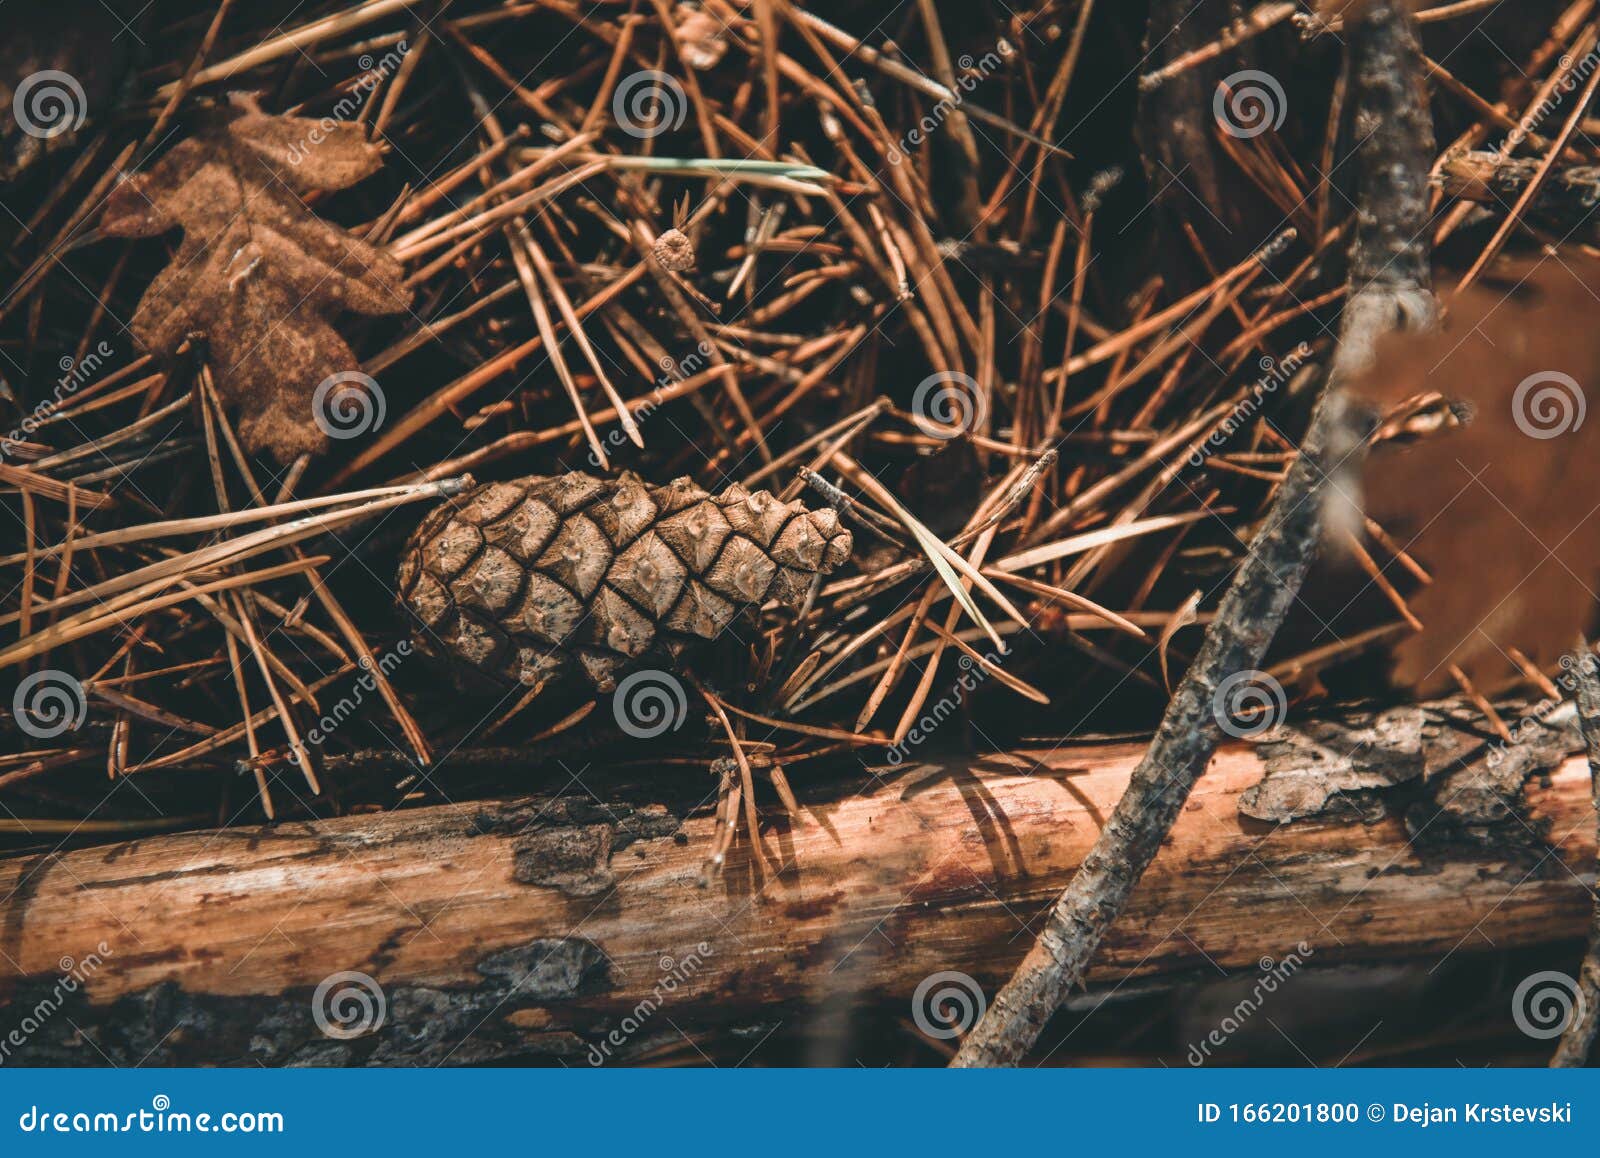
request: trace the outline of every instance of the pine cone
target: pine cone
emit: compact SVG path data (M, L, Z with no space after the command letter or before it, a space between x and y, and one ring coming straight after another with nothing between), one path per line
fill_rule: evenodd
M536 476L472 488L428 514L409 543L397 574L401 603L420 625L418 644L424 651L446 654L491 677L535 687L574 665L601 691L611 691L618 674L661 654L674 663L691 642L714 638L741 612L771 601L798 610L815 576L830 572L849 557L853 541L832 510L809 511L797 501L782 505L771 493L731 486L714 497L684 477L658 488L628 473L612 480L570 473L555 477Z

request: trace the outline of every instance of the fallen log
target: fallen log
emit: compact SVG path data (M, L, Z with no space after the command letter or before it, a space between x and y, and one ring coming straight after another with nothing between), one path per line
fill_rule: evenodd
M795 826L770 817L762 838L780 870L758 875L742 842L718 878L701 883L714 821L703 809L602 802L588 795L466 803L313 822L175 834L0 862L0 1062L42 1064L464 1064L511 1060L628 1061L686 1024L702 1032L733 1032L782 1011L817 1010L841 995L904 1002L933 974L961 972L992 994L1034 940L1031 929L1087 854L1145 748L1143 741L1071 742L889 774L851 795L810 800ZM1596 852L1587 767L1569 733L1539 725L1539 736L1488 753L1455 708L1411 709L1278 731L1272 741L1220 749L1101 954L1089 980L1098 986L1215 965L1232 970L1309 947L1320 963L1448 955L1491 946L1537 945L1584 935Z

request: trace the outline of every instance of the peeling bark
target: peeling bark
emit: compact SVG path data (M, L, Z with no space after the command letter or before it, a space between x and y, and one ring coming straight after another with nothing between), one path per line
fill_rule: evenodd
M1370 821L1386 815L1388 795L1380 791L1420 777L1424 769L1422 739L1426 716L1422 708L1409 706L1383 712L1276 729L1258 745L1266 770L1261 782L1241 796L1241 813L1262 820L1282 822L1320 816L1352 815Z

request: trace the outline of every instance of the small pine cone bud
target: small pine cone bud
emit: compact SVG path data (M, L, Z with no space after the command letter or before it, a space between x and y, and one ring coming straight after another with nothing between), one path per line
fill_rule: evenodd
M628 668L675 661L692 642L715 638L739 613L772 602L799 609L816 575L829 573L849 557L853 539L830 508L815 511L736 484L713 496L683 477L665 486L650 486L631 474L605 480L576 472L554 477L531 477L479 486L447 501L424 519L403 553L398 576L399 600L416 622L421 650L445 654L496 680L537 687L561 672L579 670L599 691L609 691Z
M687 236L677 228L669 228L658 236L653 247L653 254L660 267L672 272L683 272L691 269L695 266L696 256L694 246Z

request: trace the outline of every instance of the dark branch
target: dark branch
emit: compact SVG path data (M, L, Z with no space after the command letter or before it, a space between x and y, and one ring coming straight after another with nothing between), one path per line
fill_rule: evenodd
M1325 499L1330 492L1352 494L1345 480L1359 460L1363 434L1340 389L1342 382L1369 362L1376 336L1398 325L1420 325L1431 319L1426 224L1432 133L1418 77L1418 53L1402 4L1374 2L1349 34L1349 65L1356 94L1360 207L1350 258L1349 289L1339 351L1298 456L1220 606L1198 655L1174 694L1159 729L1093 850L1053 909L1036 944L963 1044L953 1066L1014 1065L1023 1057L1070 989L1080 984L1092 955L1161 845L1220 740L1219 697L1227 693L1223 682L1257 667L1297 594L1321 536Z

